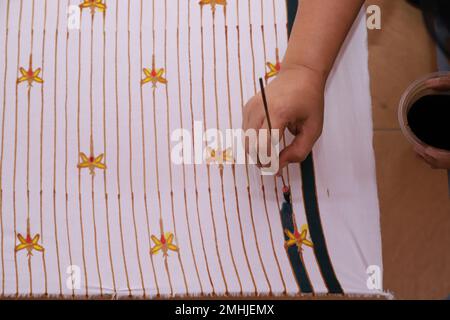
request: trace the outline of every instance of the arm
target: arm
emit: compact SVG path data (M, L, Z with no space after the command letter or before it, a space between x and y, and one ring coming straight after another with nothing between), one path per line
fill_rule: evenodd
M326 79L332 67L342 45L364 1L362 0L303 0L299 6L296 19L294 24L283 64L286 67L295 67L297 66L309 68Z
M326 81L341 47L364 1L360 0L302 0L297 15L284 59L279 74L266 88L269 110L273 129L280 129L280 138L286 129L296 136L291 145L280 152L280 170L289 163L303 161L310 152L314 144L321 134L323 124L324 92ZM244 130L249 129L267 129L268 127L260 94L258 94L245 105L243 125ZM256 145L246 147L257 149Z

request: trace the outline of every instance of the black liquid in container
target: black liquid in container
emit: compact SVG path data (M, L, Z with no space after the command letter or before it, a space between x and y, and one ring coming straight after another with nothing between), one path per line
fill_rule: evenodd
M408 125L413 133L424 143L432 147L445 150L450 151L450 95L440 94L442 95L427 95L420 98L412 105L407 114Z

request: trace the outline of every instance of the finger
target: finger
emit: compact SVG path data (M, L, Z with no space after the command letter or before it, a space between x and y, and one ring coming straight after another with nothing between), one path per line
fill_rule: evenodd
M444 152L431 147L427 147L425 150L425 154L430 157L436 160L436 164L437 168L445 169L449 169L450 167L450 157L449 153Z
M276 146L280 141L285 130L285 126L281 121L280 123L277 119L271 124L271 128L269 128L269 124L267 118L263 122L262 126L258 131L258 143L257 147L258 157L258 165L261 167L267 167L271 165L272 153ZM263 163L260 163L259 160L262 160Z
M426 82L426 86L431 89L442 91L450 90L450 77L441 77L439 78L435 78L431 79Z
M424 153L436 159L444 159L449 157L447 153L431 147L428 147L424 148Z
M264 112L262 108L262 103L263 102L259 103L259 100L254 97L246 104L244 108L242 128L245 130L250 129L259 129L262 124L264 117Z
M311 151L317 138L317 136L312 128L304 126L301 132L296 136L291 144L281 151L280 156L280 166L279 164L280 171L286 166L290 163L299 163L304 161Z
M257 148L257 141L251 141L250 137L256 136L255 137L257 140L257 133L261 126L264 120L264 115L262 110L256 105L255 100L252 99L246 106L244 110L244 115L242 128L246 134L244 135L245 139L243 142L247 153L250 153ZM255 130L254 134L251 133L250 130Z
M432 169L437 169L438 167L438 165L437 160L430 156L426 154L419 154L419 157L423 160L429 165L430 165Z
M414 151L415 152L420 155L424 154L425 152L425 147L416 145L413 149Z
M263 122L257 133L257 139L255 149L257 157L257 166L260 168L269 166L271 164L267 160L268 157L270 157L271 147L271 133L268 121L266 116Z

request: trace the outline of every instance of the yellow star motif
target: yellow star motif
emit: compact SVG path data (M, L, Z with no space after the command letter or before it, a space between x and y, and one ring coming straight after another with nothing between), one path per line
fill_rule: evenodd
M222 170L224 166L223 165L227 163L231 163L235 161L232 155L233 151L231 147L223 151L213 149L209 147L207 147L207 157L206 162L207 164L216 163L218 164L220 169Z
M41 68L39 68L33 71L32 64L32 55L30 55L29 66L28 71L21 67L20 69L19 69L22 76L21 77L17 79L17 83L20 83L26 81L28 82L29 87L31 87L33 82L42 83L44 82L42 78L39 77L40 71L41 73Z
M102 169L106 169L106 165L102 162L104 155L105 154L101 154L95 158L92 154L88 157L85 153L81 152L79 153L80 157L82 161L76 166L80 169L85 168L89 168L90 173L91 175L95 175L95 168Z
M15 246L15 252L25 249L28 251L28 256L32 256L32 251L34 250L42 252L44 251L44 248L40 245L38 243L40 236L41 235L37 234L32 238L30 234L30 231L29 220L27 220L27 234L25 239L20 233L17 236L20 243L19 244Z
M227 5L227 1L225 0L202 0L199 2L200 6L209 5L211 5L211 9L214 14L215 12L216 6L219 5L225 6Z
M89 157L84 153L82 152L81 151L79 155L81 159L81 164L80 162L77 166L79 169L88 168L90 172L90 173L93 177L95 174L95 168L101 169L104 170L107 168L105 164L102 161L104 157L104 154L101 154L96 157L94 156L93 147L93 140L91 136L90 150L90 154Z
M157 83L167 84L167 80L163 77L164 72L165 72L164 68L157 69L155 66L155 58L153 55L152 62L152 69L144 68L143 71L145 75L145 78L140 81L142 85L150 82L153 84L152 87L155 88Z
M281 62L280 64L278 49L276 51L276 60L275 64L271 63L272 62L267 62L267 64L266 64L269 69L269 70L265 75L265 79L267 80L271 78L277 76L281 69Z
M307 238L308 226L304 224L301 228L301 232L298 232L297 228L296 227L294 233L286 229L285 228L285 233L288 238L288 239L285 243L285 247L286 249L294 245L298 247L299 253L303 250L302 246L305 245L311 247L313 247L313 243L309 240Z
M84 0L79 6L81 10L86 8L90 8L92 16L93 15L94 15L97 9L98 12L105 12L106 8L106 4L103 3L102 0Z
M173 243L174 236L171 232L167 232L164 234L162 233L160 238L158 239L156 236L152 235L151 238L155 245L151 248L151 251L150 251L152 255L156 254L160 251L162 251L164 257L167 257L169 251L174 251L176 252L180 249L175 245Z

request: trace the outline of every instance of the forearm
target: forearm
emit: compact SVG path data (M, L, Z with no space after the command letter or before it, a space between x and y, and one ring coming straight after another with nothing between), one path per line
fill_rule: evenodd
M297 67L295 66L305 67L317 72L326 80L347 34L359 12L365 0L302 0L298 9L297 16L292 31L288 47L283 63L284 66Z

